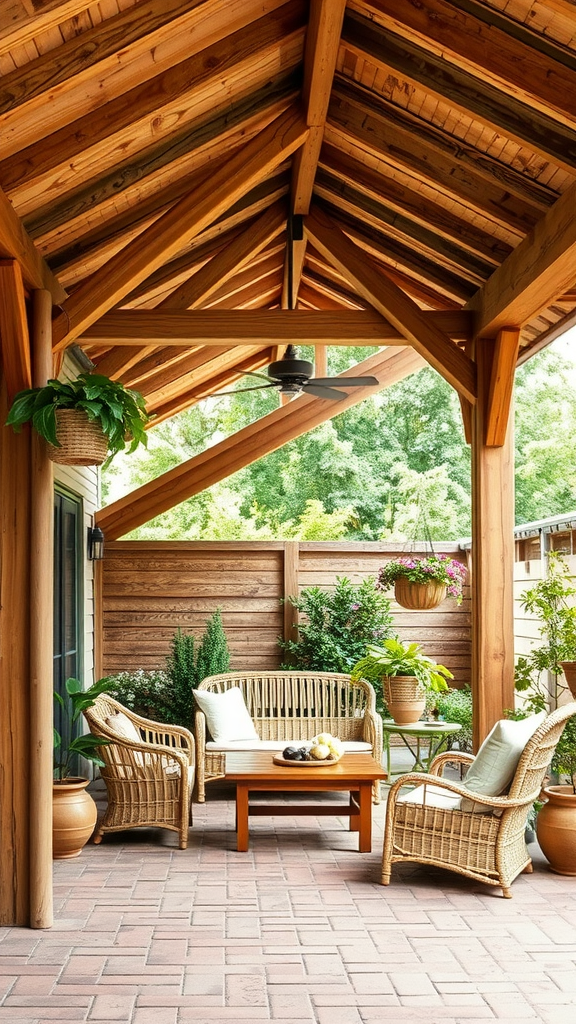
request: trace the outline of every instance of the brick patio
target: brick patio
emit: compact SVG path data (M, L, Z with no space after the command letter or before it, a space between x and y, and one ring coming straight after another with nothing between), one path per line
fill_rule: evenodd
M0 928L0 1021L28 1024L66 1021L141 1024L224 1024L231 1022L279 1020L293 1024L377 1024L399 1021L456 1022L529 1020L557 1024L576 1021L576 878L555 877L534 845L535 872L514 882L512 900L501 899L500 892L434 869L398 866L388 889L379 885L384 805L376 807L373 854L360 855L344 818L258 817L251 822L251 850L243 855L235 851L234 806L230 789L212 787L207 804L195 806L189 850L177 851L173 834L142 830L105 838L101 846L88 845L78 860L55 862L55 926L49 931Z

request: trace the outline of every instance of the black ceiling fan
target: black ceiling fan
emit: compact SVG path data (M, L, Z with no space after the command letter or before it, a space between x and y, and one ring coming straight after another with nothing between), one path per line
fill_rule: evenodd
M267 375L248 371L244 371L248 375L261 379L264 383L245 388L240 388L230 392L220 392L220 395L232 394L275 387L283 394L293 396L301 393L310 394L320 398L341 401L347 397L347 392L339 389L353 387L367 387L377 385L378 381L374 376L352 377L334 377L316 378L312 376L314 369L313 363L298 358L295 345L288 345L285 355L280 359L270 364L267 369Z

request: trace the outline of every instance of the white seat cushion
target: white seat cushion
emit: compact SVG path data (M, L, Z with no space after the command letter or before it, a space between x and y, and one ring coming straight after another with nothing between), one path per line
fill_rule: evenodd
M258 734L246 707L242 691L237 687L233 687L222 693L215 693L205 690L193 690L194 697L199 707L205 714L208 728L212 740L217 743L225 743L242 740L259 741Z
M297 740L260 740L254 741L238 740L225 743L218 743L211 741L206 741L206 750L215 752L232 751L268 750L276 752L282 750L289 745L298 747L309 744L311 741ZM370 743L362 741L343 741L344 752L371 752L372 748Z
M524 719L498 721L482 744L466 775L464 782L465 788L471 792L488 796L497 796L506 792L512 780L521 755L527 743L546 717L546 713L542 712ZM487 812L493 810L488 806L462 797L461 807L463 811Z
M422 805L428 807L435 807L447 810L455 810L459 808L460 804L460 798L457 794L444 790L437 786L425 784L417 787L411 791L398 797L397 803L401 803Z

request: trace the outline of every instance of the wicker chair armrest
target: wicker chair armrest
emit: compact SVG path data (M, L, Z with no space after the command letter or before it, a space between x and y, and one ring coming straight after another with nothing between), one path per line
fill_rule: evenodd
M363 735L363 741L370 742L375 750L383 751L383 733L381 716L377 713L372 711L367 707L364 714Z
M396 802L399 790L407 785L431 785L479 803L487 805L496 809L504 810L531 804L539 798L540 786L534 793L515 799L504 796L491 797L480 793L475 793L468 790L462 784L446 779L441 776L418 772L413 772L402 776L393 783L388 794L388 801Z
M470 765L476 757L472 754L459 751L445 751L436 755L430 764L428 770L430 774L441 776L444 768L448 764Z
M172 724L160 723L143 717L130 710L129 716L136 726L146 733L146 743L159 744L173 748L180 747L189 751L193 756L194 750L194 738L191 732L184 727Z
M158 755L158 758L169 756L180 763L184 767L194 763L195 744L192 735L188 733L190 746L181 745L175 746L170 743L152 741L144 739L140 741L133 741L120 736L107 726L101 726L98 733L111 744L130 749L143 754ZM157 735L164 736L163 730ZM151 723L155 726L159 723Z

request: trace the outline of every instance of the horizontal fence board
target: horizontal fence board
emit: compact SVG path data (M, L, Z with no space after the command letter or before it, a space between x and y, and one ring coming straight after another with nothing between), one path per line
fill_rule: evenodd
M276 559L266 559L248 560L219 558L211 560L203 558L197 562L191 553L186 556L176 560L144 559L140 558L130 562L127 558L112 558L107 568L107 573L118 573L151 572L164 574L190 572L195 574L210 573L226 574L231 572L238 573L273 573L277 575L282 571L282 563Z

